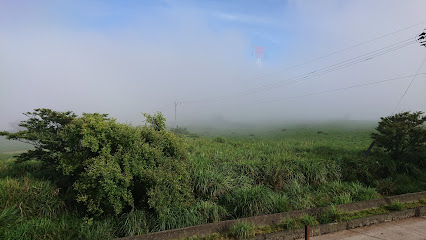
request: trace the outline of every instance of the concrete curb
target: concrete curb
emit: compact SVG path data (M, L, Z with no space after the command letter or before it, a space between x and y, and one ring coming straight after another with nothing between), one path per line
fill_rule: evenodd
M234 224L238 221L245 221L258 226L277 224L281 219L290 217L295 218L308 214L315 214L328 209L329 207L318 208L287 212L257 216L246 218L224 221L177 229L175 229L135 236L120 238L122 240L155 240L176 239L194 236L206 236L215 233L222 233L226 231ZM344 211L357 211L380 207L384 206L397 201L403 203L417 201L426 197L426 191L422 192L412 193L371 200L340 205L337 206L338 209ZM284 238L284 236L298 236L299 232L301 232L303 237L304 231L303 229L297 229L297 230L282 232L267 234L256 237L256 239L294 239L300 237ZM312 227L310 231L322 233L322 230L315 230L321 226L325 229L329 228L337 231L348 229L348 222L343 223L335 223ZM418 210L420 215L426 211L424 208L423 210ZM402 212L416 211L411 209ZM393 213L383 214L384 215L394 214ZM371 217L380 217L381 215ZM341 226L338 224L347 224ZM354 221L354 227L356 224ZM331 225L328 227L325 225ZM358 220L358 219L349 222Z

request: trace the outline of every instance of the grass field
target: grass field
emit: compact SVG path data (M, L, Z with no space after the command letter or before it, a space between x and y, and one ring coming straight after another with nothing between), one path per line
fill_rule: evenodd
M13 154L30 149L29 145L4 140L0 138L0 239L110 239L116 237L140 234L148 232L182 227L229 219L301 209L360 201L380 197L380 194L394 194L426 190L426 174L421 172L413 176L403 173L387 175L392 169L383 153L375 148L368 158L362 158L371 141L370 135L374 130L374 124L336 124L306 125L266 128L225 130L200 128L192 130L198 135L183 136L181 140L186 142L191 166L190 172L195 200L191 206L171 209L169 213L158 218L145 211L134 211L118 216L109 216L94 218L79 214L74 205L62 199L66 194L42 176L37 175L40 165L36 160L20 164L14 164Z

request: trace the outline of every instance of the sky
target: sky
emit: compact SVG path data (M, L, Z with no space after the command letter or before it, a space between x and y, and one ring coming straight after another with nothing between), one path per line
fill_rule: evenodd
M255 124L292 121L356 120L376 120L400 111L426 111L426 65L426 49L415 42L415 37L426 28L426 1L422 0L256 0L203 0L142 0L138 1L82 0L65 1L59 0L26 1L22 0L0 0L0 129L8 129L25 118L22 113L38 108L49 108L60 111L108 113L119 121L135 124L143 124L142 112L153 113L160 111L166 116L168 125L189 126L202 123L248 123ZM264 47L260 67L257 63L255 47ZM404 98L400 101L411 81L413 81ZM175 101L177 113L175 122Z

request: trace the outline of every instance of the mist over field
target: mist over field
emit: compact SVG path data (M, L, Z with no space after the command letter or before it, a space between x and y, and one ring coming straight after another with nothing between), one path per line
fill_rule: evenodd
M425 56L426 49L415 43L373 58L317 76L313 74L307 78L291 84L283 84L298 76L303 76L324 68L415 37L426 27L426 2L422 0L398 1L274 1L128 1L124 2L100 1L53 1L1 1L0 7L0 129L10 129L25 117L21 113L42 107L62 111L107 113L121 121L140 125L144 119L140 113L161 111L167 119L168 125L174 126L174 101L181 102L177 107L177 124L184 126L198 125L267 124L326 121L361 120L378 121L380 117L391 115L413 77L359 87L311 95L316 93L411 75L426 72L426 65L419 69ZM418 75L396 111L426 111L426 75ZM261 69L256 64L256 58L253 54L254 46L266 47ZM373 39L375 40L294 68L288 68Z
M114 1L110 0L0 0L0 239L152 239L233 239L295 237L305 229L305 237L319 233L324 226L370 222L383 216L405 216L425 208L426 172L426 0L420 0L143 0ZM350 202L362 207L347 212ZM320 230L312 232L307 225Z

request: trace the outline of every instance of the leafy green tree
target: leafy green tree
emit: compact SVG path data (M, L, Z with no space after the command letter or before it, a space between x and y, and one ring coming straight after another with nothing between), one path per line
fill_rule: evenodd
M389 153L392 158L396 160L404 160L410 158L414 158L420 154L424 153L426 150L426 130L425 126L426 116L423 116L423 112L418 111L413 113L407 112L403 112L387 117L382 117L377 128L376 127L377 133L370 134L380 148L381 146L385 151Z
M41 161L52 169L51 179L62 188L69 189L74 195L74 199L83 204L90 214L116 214L133 209L142 209L149 210L159 215L164 214L169 208L188 205L193 199L188 168L189 166L186 150L180 138L165 129L165 118L159 113L152 115L144 114L147 120L144 126L135 126L120 123L104 114L95 113L91 114L85 113L79 117L71 112L58 112L48 109L36 109L31 113L25 113L30 118L19 125L27 129L16 133L0 132L0 134L10 139L28 142L34 145L35 149L19 155L19 161L26 161L36 159Z
M18 161L24 161L32 159L40 159L47 165L57 165L58 157L55 153L61 151L66 147L66 143L59 135L66 125L73 121L76 117L76 115L70 111L66 112L58 112L48 109L40 108L42 109L36 109L32 112L23 113L29 118L27 121L22 121L18 126L26 129L15 133L11 133L6 131L0 132L0 136L5 136L11 140L16 140L31 144L35 147L35 149L19 155Z

